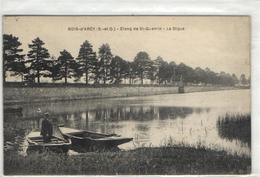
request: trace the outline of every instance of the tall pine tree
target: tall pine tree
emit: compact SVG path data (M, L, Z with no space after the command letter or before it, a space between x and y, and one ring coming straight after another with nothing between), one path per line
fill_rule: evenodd
M60 74L60 63L58 63L58 61L53 55L51 58L51 63L49 65L49 73L45 76L51 78L53 83L55 81L57 80L60 80L61 78L59 72Z
M113 57L112 53L111 52L110 46L107 44L103 44L99 49L99 73L98 71L99 75L99 77L102 81L103 79L103 84L106 84L107 81L110 80L110 64Z
M81 77L82 77L84 73L85 75L86 84L90 83L89 82L89 75L94 73L95 66L97 61L96 60L96 56L95 52L93 52L92 46L87 40L81 45L77 59L77 67L78 67L76 71L76 76L80 78Z
M34 71L33 72L34 77L37 77L37 82L40 83L40 77L46 74L47 71L48 73L49 66L49 62L50 62L49 58L50 56L48 50L42 46L45 44L41 39L37 37L37 38L32 41L32 44L29 44L29 48L32 49L27 53L28 58L27 62L30 63L30 70Z
M4 84L6 81L6 72L9 71L13 72L13 75L20 75L23 82L23 75L26 71L26 69L24 59L24 55L19 54L24 50L19 48L21 45L21 44L18 39L19 38L12 35L13 34L7 35L9 34L4 34L3 37L3 74Z
M120 57L118 56L116 56L112 58L111 63L111 70L110 74L111 78L111 82L114 84L120 84L127 74L128 70L128 63Z
M68 51L64 50L60 52L60 56L58 57L58 61L56 66L58 66L59 73L60 79L64 78L65 80L65 84L67 84L67 79L72 77L74 75L74 71L75 61L71 54Z

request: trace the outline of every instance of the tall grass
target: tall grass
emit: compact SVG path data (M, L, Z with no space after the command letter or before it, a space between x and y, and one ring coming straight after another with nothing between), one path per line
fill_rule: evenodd
M222 151L216 151L207 149L203 147L198 148L181 146L163 146L165 147L153 148L139 148L135 150L115 152L91 152L83 154L70 156L65 154L55 154L50 152L40 153L34 153L25 157L10 153L4 153L4 171L5 175L48 175L52 174L65 175L113 175L119 174L138 175L154 175L158 174L163 175L186 174L243 174L250 173L251 169L251 159L248 157L241 157L234 155L229 155Z
M241 141L251 146L251 115L249 114L227 114L223 117L219 117L217 124L219 135L224 138L230 139L231 140L236 139Z

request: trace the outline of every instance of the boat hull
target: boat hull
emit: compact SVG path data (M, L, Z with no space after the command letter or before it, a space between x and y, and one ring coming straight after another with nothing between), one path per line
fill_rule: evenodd
M67 153L69 151L70 147L70 145L64 145L54 146L50 146L34 145L29 145L27 151L29 153L38 151L36 152L47 152L49 151L57 153Z
M109 149L110 151L111 149L115 150L119 149L118 146L119 145L129 142L133 140L133 138L126 138L113 134L107 134L97 133L81 130L68 129L68 128L65 130L61 128L61 132L63 133L64 137L71 139L72 145L73 150L80 151L84 150L85 151L105 150ZM86 134L90 136L91 137L84 136L82 135ZM69 131L66 132L66 130L69 130ZM93 137L96 136L96 138Z
M87 138L82 139L74 137L72 137L69 135L64 135L65 137L70 138L72 143L72 147L76 148L78 147L82 148L82 147L86 149L87 150L96 150L101 149L99 150L106 149L111 149L115 148L119 145L129 142L133 140L132 138L125 138L114 140L94 140Z

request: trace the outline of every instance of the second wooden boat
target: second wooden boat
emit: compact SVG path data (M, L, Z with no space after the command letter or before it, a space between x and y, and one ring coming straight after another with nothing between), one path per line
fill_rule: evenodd
M80 130L64 127L60 127L60 129L62 133L65 137L70 138L74 147L76 146L80 146L85 148L86 149L91 150L113 148L118 146L119 145L129 142L133 140L133 138L128 138L113 134L106 134L93 132L84 130Z

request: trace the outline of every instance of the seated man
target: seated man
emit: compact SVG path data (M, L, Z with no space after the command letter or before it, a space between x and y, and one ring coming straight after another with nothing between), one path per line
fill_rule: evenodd
M43 141L46 143L51 141L51 139L53 132L53 128L52 123L48 120L49 118L49 114L47 113L45 113L45 116L43 121L42 122L41 130L41 134L43 137Z

